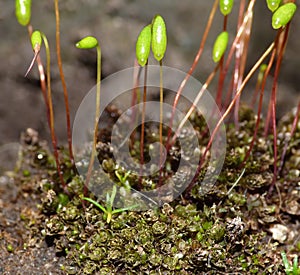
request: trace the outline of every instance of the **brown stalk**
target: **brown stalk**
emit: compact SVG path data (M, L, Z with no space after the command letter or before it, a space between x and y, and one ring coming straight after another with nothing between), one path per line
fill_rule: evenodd
M136 108L132 108L137 104L135 103L139 103L140 100L138 96L139 90L139 82L140 74L142 70L142 67L138 65L138 63L136 59L135 60L134 64L133 79L133 92L131 102L132 113L131 116L131 127L129 128L132 128L137 122ZM134 143L136 132L136 130L134 129L131 135L131 148Z
M225 75L226 76L229 69L229 66L231 62L232 57L237 45L238 44L245 29L248 21L250 19L253 9L256 0L251 0L249 3L246 13L243 19L243 22L240 27L233 42L229 52L227 58L224 68L221 72L220 77L216 99L217 104L220 109L220 105L222 96L223 87L225 79Z
M160 61L160 115L159 132L160 150L159 167L160 171L159 180L159 185L157 186L161 186L162 177L163 171L163 164L162 166L163 158L163 100L164 102L163 95L163 74L162 61Z
M184 79L181 83L179 88L176 94L173 104L171 118L170 120L168 134L166 146L167 150L168 151L170 147L169 145L169 141L171 137L171 131L177 105L182 92L188 80L194 71L199 61L204 49L204 46L206 42L208 35L210 29L218 6L218 0L215 0L214 4L210 13L209 18L207 22L201 42L197 53L194 59L193 63Z
M206 155L211 146L214 139L221 125L225 119L230 113L236 102L236 101L241 94L244 88L247 83L264 60L271 52L274 48L275 43L273 42L264 53L260 58L254 65L250 71L244 79L239 89L236 93L230 104L218 122L216 126L211 135L210 139L202 156L198 167L192 182L191 183L188 187L186 191L188 193L189 193L195 184L198 177L203 164L206 157Z
M251 141L250 146L248 150L242 163L241 167L244 167L251 153L256 139L259 126L261 117L262 105L262 104L264 93L266 82L268 76L274 61L276 53L276 46L273 50L272 54L270 59L261 84L260 93L259 103L258 107L256 124L254 130L253 137Z
M175 133L170 143L171 146L175 143L176 139L180 132L182 128L188 119L191 115L202 96L205 91L210 84L219 68L220 64L221 63L218 63L207 79L205 83L201 88L201 89L198 94L189 110L185 116L182 120Z
M286 154L289 141L291 140L294 134L297 127L298 122L300 113L300 101L299 101L296 112L295 117L293 121L291 130L290 135L288 139L286 139L283 151L281 157L281 161L280 166L278 170L278 173L281 173L283 166Z
M54 115L52 99L51 83L50 64L50 52L48 43L47 39L44 34L42 34L43 40L45 45L47 58L47 92L49 107L50 121L49 119L50 125L51 138L54 151L54 155L56 163L58 175L63 188L67 192L66 188L66 184L63 177L63 172L61 171L59 157L57 146L57 138L55 132L54 119Z
M272 129L273 127L273 143L274 157L273 178L272 185L270 186L269 193L270 194L272 193L277 177L277 156L278 152L277 147L277 137L276 116L276 100L278 81L279 74L283 57L284 50L286 45L290 26L289 22L283 31L283 35L284 35L283 41L280 45L278 58L276 64L274 75L272 90L271 105ZM281 32L281 30L278 31Z
M66 114L67 132L68 143L70 159L72 163L73 166L74 164L74 159L72 147L72 139L71 130L70 113L69 106L68 93L67 89L64 75L63 70L61 57L60 40L60 20L59 9L58 0L54 0L55 8L56 28L56 50L58 66L63 89L64 98Z
M140 148L140 184L142 180L143 169L144 159L144 144L145 126L145 114L146 108L147 90L147 77L148 65L148 61L145 66L144 77L143 97L142 118L141 125L141 129Z
M251 11L249 15L249 19L246 24L245 29L241 37L241 39L238 46L236 50L236 65L235 69L233 87L233 91L234 91L238 90L242 82L246 65L248 48L251 31L253 16L253 11ZM234 113L234 119L236 128L238 129L239 121L239 115L238 115L240 103L240 98L238 98L235 106ZM240 14L242 14L244 10L245 5L245 1L243 0L241 3L240 10ZM241 24L241 18L238 23L239 27Z

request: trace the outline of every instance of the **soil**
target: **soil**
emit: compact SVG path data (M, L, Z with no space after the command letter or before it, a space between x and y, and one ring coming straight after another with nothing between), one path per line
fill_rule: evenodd
M273 160L271 151L272 139L258 139L244 173L238 168L242 161L254 123L254 116L251 110L242 107L239 135L233 126L228 125L227 134L228 147L225 164L215 186L208 192L203 192L200 185L195 185L191 192L159 208L141 212L127 211L113 215L110 223L106 222L107 217L94 204L85 204L85 209L80 198L83 188L82 180L75 176L65 154L61 154L64 165L65 179L68 183L68 198L60 187L52 155L48 150L46 142L39 140L37 133L29 128L22 136L18 165L13 172L6 172L1 176L0 187L1 191L0 238L0 274L251 274L285 274L280 252L285 251L290 261L300 253L300 241L298 233L300 229L300 191L299 187L300 123L290 143L281 176L276 182L275 189L270 193ZM279 140L282 145L294 117L290 113L279 124ZM103 151L104 145L98 147L99 156ZM113 174L119 168L109 170Z

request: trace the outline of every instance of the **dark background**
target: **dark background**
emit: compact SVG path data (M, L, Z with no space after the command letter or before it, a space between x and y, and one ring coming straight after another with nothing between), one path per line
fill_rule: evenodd
M95 77L96 55L95 51L85 51L74 48L75 42L86 35L94 35L99 39L103 53L102 78L120 70L132 66L134 62L136 38L141 28L150 22L154 14L159 13L165 18L168 34L168 46L164 64L184 71L188 70L196 54L213 1L153 0L149 1L111 0L102 1L92 0L65 0L60 2L61 16L61 27L62 57L64 64L64 70L69 92L72 120L83 97L95 85ZM43 139L49 137L44 106L39 86L38 74L35 66L26 80L24 75L33 55L26 29L17 23L14 13L14 0L3 0L0 11L0 32L1 36L0 51L1 60L0 65L0 145L19 140L20 133L28 127L38 130ZM48 0L38 1L33 0L32 11L32 24L34 28L42 30L48 37L52 51L52 76L53 98L55 108L56 126L60 143L66 141L64 105L62 89L56 64L55 45L55 22L53 1ZM300 81L299 67L300 63L299 48L300 50L299 31L300 16L297 12L291 27L289 41L282 67L278 93L278 117L282 116L296 105L299 99ZM277 34L271 27L271 13L267 10L265 1L257 1L254 16L254 24L248 64L248 70ZM211 49L215 38L222 29L222 17L218 11L201 61L194 76L203 83L214 66L211 59ZM237 11L239 1L235 1L233 15L229 18L230 42L234 37ZM253 85L244 92L243 100L249 99L253 90ZM155 64L155 60L151 59L149 64ZM210 90L214 94L214 85Z

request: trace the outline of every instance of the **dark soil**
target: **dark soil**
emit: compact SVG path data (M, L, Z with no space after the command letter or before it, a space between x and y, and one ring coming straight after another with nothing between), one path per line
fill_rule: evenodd
M59 187L53 159L44 142L38 140L37 134L30 130L21 137L22 151L16 171L2 174L0 185L1 190L0 237L0 274L251 274L284 274L280 251L286 251L290 261L300 253L300 241L299 237L300 223L300 191L299 187L300 127L299 122L295 135L289 144L286 160L281 176L276 182L276 187L270 195L269 190L272 180L272 168L273 162L271 150L272 140L259 139L240 181L236 181L242 171L238 168L252 132L254 115L246 108L241 115L241 127L237 136L235 128L228 125L228 146L225 164L215 186L207 193L201 192L201 186L196 185L191 192L169 204L164 204L162 208L139 212L129 211L113 215L111 223L107 223L102 212L90 203L84 211L79 195L82 191L82 181L74 175L68 163L64 166L65 178L68 182L69 201ZM279 125L279 140L282 145L294 117L290 115L284 118Z

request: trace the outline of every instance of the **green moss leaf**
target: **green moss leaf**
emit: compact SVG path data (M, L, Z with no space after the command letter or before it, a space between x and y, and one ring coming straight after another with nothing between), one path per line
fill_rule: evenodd
M31 0L16 0L15 5L15 11L16 17L18 21L21 25L26 26L29 24L31 16Z
M220 34L219 34L214 44L213 50L212 53L212 57L214 62L219 62L224 54L227 47L228 41L228 32L224 31Z
M167 45L167 41L166 26L164 20L160 15L156 15L153 20L152 23L152 51L156 60L159 61L163 59L166 49Z
M90 49L94 48L98 46L98 41L95 37L91 36L88 36L82 39L78 42L76 43L76 47L80 49Z
M231 13L231 12L233 5L234 1L232 0L220 0L219 5L221 13L225 16Z
M274 29L278 29L284 26L290 22L297 8L295 4L293 3L287 3L278 8L274 13L272 17L272 26Z
M151 25L147 25L149 26L144 27L140 33L137 40L136 45L136 57L138 62L140 66L145 66L145 63L146 65L150 53L151 39Z

